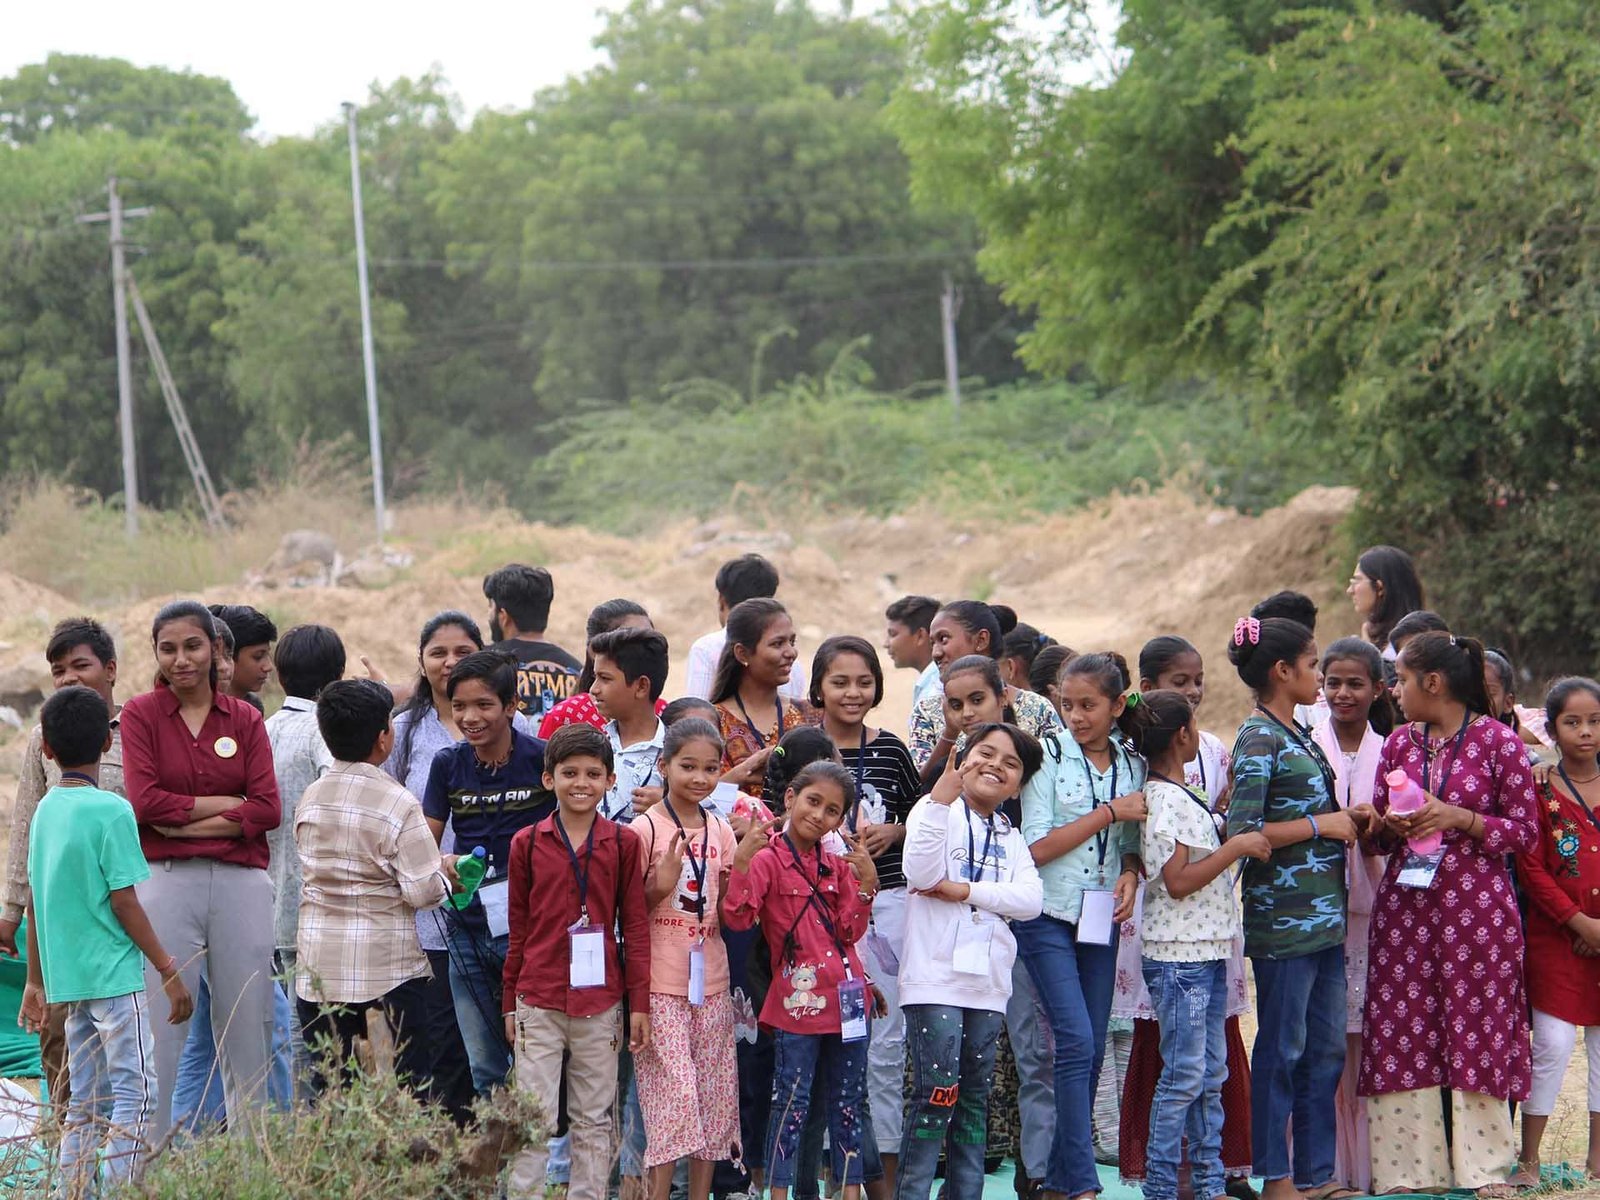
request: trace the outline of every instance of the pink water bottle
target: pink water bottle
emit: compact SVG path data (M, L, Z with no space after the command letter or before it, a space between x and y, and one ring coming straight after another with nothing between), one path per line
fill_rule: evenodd
M1389 789L1389 806L1391 811L1402 814L1411 813L1420 810L1426 802L1426 796L1421 786L1402 770L1396 769L1385 776ZM1442 832L1436 832L1425 836L1407 839L1411 851L1421 855L1430 855L1438 851L1442 843Z

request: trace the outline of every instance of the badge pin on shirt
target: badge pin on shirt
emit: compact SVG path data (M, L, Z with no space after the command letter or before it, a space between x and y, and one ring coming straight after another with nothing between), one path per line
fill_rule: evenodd
M221 736L214 743L214 752L220 759L231 759L238 753L238 744L233 738L226 736Z

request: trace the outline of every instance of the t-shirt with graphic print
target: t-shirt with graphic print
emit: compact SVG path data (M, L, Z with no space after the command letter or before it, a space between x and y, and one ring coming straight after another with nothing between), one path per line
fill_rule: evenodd
M1192 847L1188 861L1202 859L1219 850L1221 841L1209 809L1198 795L1181 786L1152 778L1145 787L1148 814L1142 830L1141 855L1148 874L1141 929L1143 957L1156 961L1179 962L1209 962L1229 959L1239 927L1239 912L1233 889L1233 872L1226 870L1203 888L1180 900L1170 896L1161 871L1182 847Z
M708 998L728 991L730 984L728 952L720 933L721 873L731 865L737 842L729 823L707 812L705 828L689 828L679 883L649 913L651 944L651 993L688 997L690 949L704 936L705 994ZM647 878L667 855L679 828L663 801L634 819L630 826L640 839ZM697 917L698 897L704 895L703 917ZM705 865L703 880L696 878L703 861Z
M1246 860L1243 877L1243 919L1246 955L1273 959L1305 956L1344 942L1346 929L1345 847L1338 840L1320 836L1276 849L1266 861ZM1265 824L1293 821L1338 811L1327 777L1332 774L1308 732L1286 726L1259 712L1242 723L1232 753L1234 781L1227 822L1227 835L1261 830Z
M518 638L508 638L493 645L491 649L511 653L517 660L517 702L521 711L536 723L559 703L572 697L577 691L577 683L582 670L582 663L561 647L547 641Z

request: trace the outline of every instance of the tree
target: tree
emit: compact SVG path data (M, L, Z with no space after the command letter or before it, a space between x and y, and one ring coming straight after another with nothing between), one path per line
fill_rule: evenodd
M122 60L52 53L44 63L24 66L16 75L0 81L0 143L28 144L52 133L64 131L118 130L134 138L189 132L243 136L255 123L226 80L156 67L142 69Z
M891 387L935 377L941 372L936 302L942 271L965 277L970 245L962 222L935 222L913 216L906 195L906 164L881 116L903 64L889 32L865 20L820 15L798 0L636 1L610 19L599 44L609 60L585 76L540 94L527 114L485 115L450 152L434 201L464 231L454 253L478 265L486 282L509 289L527 326L542 408L557 413L587 399L612 404L700 375L747 388L754 369L769 379L825 368L851 339L870 333L869 362ZM969 278L973 295L963 329L974 341L991 325L1008 326L1004 312ZM1004 338L968 366L1007 375Z

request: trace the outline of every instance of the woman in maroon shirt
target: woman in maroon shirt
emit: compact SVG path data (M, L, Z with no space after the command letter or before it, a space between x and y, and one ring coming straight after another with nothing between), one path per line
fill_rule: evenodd
M261 716L250 704L217 691L218 644L211 614L197 602L181 601L164 606L153 621L152 634L158 670L157 686L124 705L122 723L127 794L139 822L141 842L153 876L136 890L162 941L177 957L187 987L197 993L202 963L208 974L214 1039L218 1047L227 1112L237 1115L264 1104L273 1025L273 891L268 875L267 831L279 825L281 812L270 747ZM154 1026L158 1095L154 1134L157 1139L170 1130L173 1089L186 1030L163 1023ZM147 970L147 989L160 986Z

